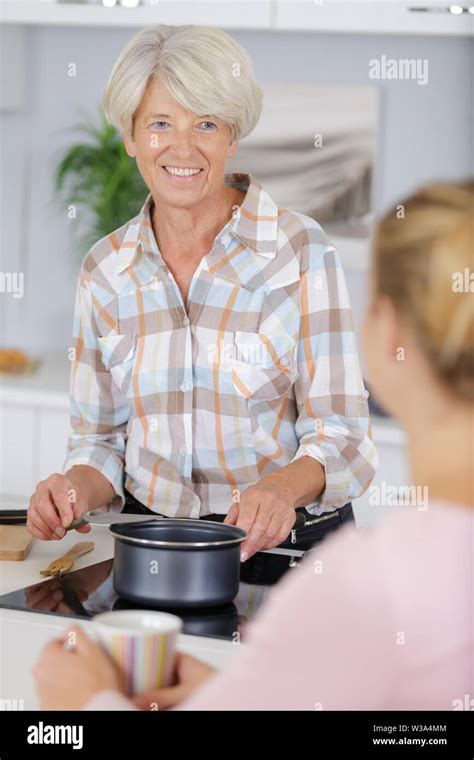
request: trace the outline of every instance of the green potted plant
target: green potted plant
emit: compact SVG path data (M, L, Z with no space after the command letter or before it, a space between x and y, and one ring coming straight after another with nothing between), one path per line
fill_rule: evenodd
M62 206L79 221L77 229L79 252L83 255L98 240L119 227L138 214L149 191L143 180L133 159L126 153L122 140L114 127L107 123L105 116L101 110L98 124L94 124L89 118L85 117L83 122L75 127L76 131L85 135L87 139L71 146L62 158L55 171L54 180L54 190Z

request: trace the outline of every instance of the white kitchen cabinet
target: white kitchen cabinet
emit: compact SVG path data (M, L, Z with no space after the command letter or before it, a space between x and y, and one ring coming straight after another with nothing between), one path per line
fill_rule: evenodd
M26 508L30 497L38 481L55 472L61 471L64 463L67 438L69 431L69 396L68 391L70 366L66 352L44 357L38 370L33 375L15 376L2 375L0 381L0 509L17 508Z
M42 407L37 405L33 394L29 404L26 399L23 406L7 404L3 401L0 405L0 424L1 428L0 447L0 509L26 508L30 497L38 481L55 472L61 472L65 457L67 438L70 426L68 409L51 409L46 406Z
M68 410L44 409L39 408L37 412L36 426L37 430L37 450L36 475L39 480L44 479L55 472L61 472L66 455L67 438L70 431L70 418Z
M459 0L459 5L466 9L465 13L458 15L447 12L452 3L447 0L424 0L414 3L407 0L176 0L159 0L155 4L150 0L134 8L123 7L118 4L110 8L96 3L59 3L52 0L0 0L0 21L11 24L36 24L141 28L155 24L199 24L231 29L252 29L286 31L312 31L324 33L446 35L472 35L473 16L467 12L473 0ZM431 13L411 11L414 6L435 10Z
M3 0L0 4L0 19L5 22L12 23L87 26L127 27L131 28L162 24L193 24L214 26L222 28L259 29L266 29L271 27L272 0L193 0L160 0L156 3L142 4L134 8L124 7L117 4L113 7L106 7L100 4L80 3L34 2L29 0Z
M31 492L34 476L35 441L34 428L35 410L30 406L2 405L0 407L0 473L1 495L13 500L20 499ZM8 503L4 503L4 508L8 508Z
M458 15L448 12L449 7L455 4L445 0L420 0L416 2L410 2L406 0L320 0L275 0L274 28L281 30L328 32L345 32L360 34L472 35L473 29L473 16L467 12L468 7L473 5L472 0L459 0L458 6L466 8L466 12ZM412 9L427 8L429 12Z

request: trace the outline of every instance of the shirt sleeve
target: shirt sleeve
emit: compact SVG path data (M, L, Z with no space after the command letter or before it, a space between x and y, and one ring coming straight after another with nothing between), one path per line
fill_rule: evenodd
M74 345L70 381L71 432L68 439L67 455L63 468L64 473L75 465L88 465L98 470L108 479L121 502L125 502L123 487L124 465L126 442L126 427L131 411L130 405L127 399L120 391L102 362L100 346L100 337L93 305L93 297L84 274L80 274L75 305L73 331Z
M298 415L295 426L299 447L292 461L307 455L320 462L325 469L326 485L320 497L305 507L309 512L318 515L362 495L372 480L378 463L377 452L371 439L367 397L360 368L348 292L340 259L333 246L321 244L321 230L312 243L310 229L309 238L301 253L300 308L300 330L297 349L297 378L294 386Z

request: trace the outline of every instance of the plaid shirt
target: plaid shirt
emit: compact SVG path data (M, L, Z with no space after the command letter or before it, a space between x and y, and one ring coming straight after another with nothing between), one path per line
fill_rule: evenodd
M306 508L316 516L362 494L373 478L378 457L370 437L367 399L361 375L346 283L337 253L317 221L279 207L249 174L226 175L226 182L246 191L245 200L215 239L211 251L201 259L192 279L186 308L175 281L159 252L151 223L152 197L150 193L139 215L97 243L86 256L79 276L74 321L75 355L71 371L71 431L64 471L80 463L99 469L123 500L123 485L141 502L162 515L197 517L211 513L228 513L237 492L304 455L314 458L325 466L326 490Z

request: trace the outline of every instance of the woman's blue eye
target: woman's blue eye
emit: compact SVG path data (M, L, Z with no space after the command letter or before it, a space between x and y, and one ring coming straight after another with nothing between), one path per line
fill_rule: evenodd
M158 121L156 122L155 122L150 126L154 127L157 125L158 125L158 129L161 129L164 124L165 128L168 124L167 122L162 121Z
M205 125L205 127L206 127L204 131L210 131L217 126L213 123L209 121L203 121L200 126Z

